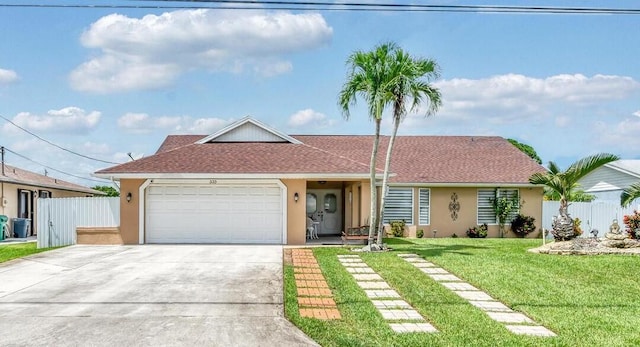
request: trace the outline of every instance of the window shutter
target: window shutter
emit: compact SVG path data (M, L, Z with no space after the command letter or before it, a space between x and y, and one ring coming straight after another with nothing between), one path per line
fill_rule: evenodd
M409 225L413 224L413 188L405 188L389 187L385 202L383 222L388 224L392 221L403 220Z
M430 189L420 188L419 191L419 225L430 225Z

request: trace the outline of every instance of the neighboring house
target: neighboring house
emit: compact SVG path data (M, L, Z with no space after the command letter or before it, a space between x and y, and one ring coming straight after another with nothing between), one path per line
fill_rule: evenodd
M640 160L618 160L607 164L595 170L580 180L579 183L582 189L596 197L595 202L609 202L619 204L622 191L626 188L635 183L640 182ZM636 205L640 202L636 200L632 205Z
M373 136L287 135L251 118L245 118L211 135L169 135L154 155L98 171L94 175L121 181L121 214L120 229L124 243L222 243L305 244L307 215L319 221L319 235L339 235L344 229L368 224L370 203L369 165ZM517 195L523 203L522 212L541 221L543 189L528 183L529 175L546 170L501 137L443 136L400 136L395 143L385 221L405 219L411 236L420 228L426 237L445 237L453 235L464 236L467 228L486 222L490 224L490 236L497 236L498 231L490 200L496 195ZM379 153L377 179L381 180L388 137L382 137Z
M37 234L37 227L35 223L37 214L36 205L36 199L43 198L80 197L88 196L105 195L102 192L86 187L36 173L5 164L0 172L0 215L6 215L10 221L14 218L25 218L30 219L30 229L29 234L33 235Z

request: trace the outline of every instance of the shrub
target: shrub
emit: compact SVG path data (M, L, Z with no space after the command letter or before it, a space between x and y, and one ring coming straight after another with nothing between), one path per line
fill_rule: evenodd
M483 224L477 226L471 227L467 229L466 233L469 238L484 238L487 236L488 228L487 224L483 222Z
M583 231L581 227L581 220L578 218L574 218L574 232L576 236L578 236L582 235Z
M535 231L536 228L534 223L536 219L530 216L525 216L519 213L511 222L511 230L516 234L520 236L525 236L530 233Z
M404 220L400 220L396 221L391 221L390 223L392 234L396 237L403 237L404 235L404 231L406 224Z
M417 238L423 238L424 234L424 230L420 229L418 230L417 230L416 234Z
M640 231L640 212L634 210L633 215L626 215L623 217L623 221L626 227L625 230L631 238L636 239L640 239L640 233L636 231Z

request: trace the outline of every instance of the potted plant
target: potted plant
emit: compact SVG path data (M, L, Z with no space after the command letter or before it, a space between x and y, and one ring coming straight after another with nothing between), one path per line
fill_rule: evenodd
M530 216L526 216L519 213L511 222L511 229L517 236L523 237L527 235L532 232L534 232L536 228L534 223L536 219Z
M485 238L487 235L488 231L488 227L486 223L477 226L471 227L466 231L468 237L471 238Z

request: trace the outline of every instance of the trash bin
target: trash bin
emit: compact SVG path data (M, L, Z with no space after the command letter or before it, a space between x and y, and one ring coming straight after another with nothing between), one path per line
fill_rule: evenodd
M30 220L25 218L14 218L13 221L13 230L16 238L26 238L28 229L29 223Z
M7 224L8 222L8 217L4 215L0 215L0 241L4 240L5 228L8 228Z

